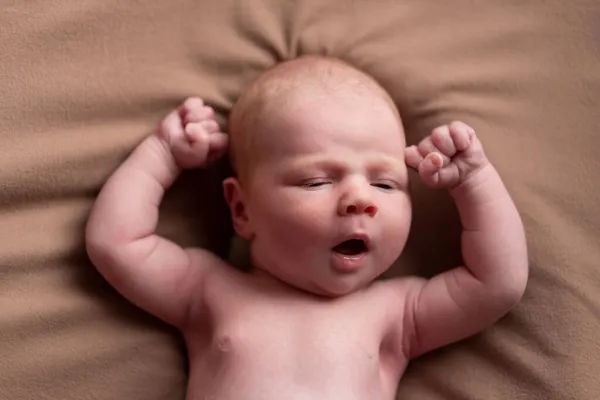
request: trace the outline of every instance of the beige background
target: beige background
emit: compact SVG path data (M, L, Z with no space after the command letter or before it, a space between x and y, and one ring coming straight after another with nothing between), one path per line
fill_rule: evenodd
M391 92L405 118L409 142L416 142L438 124L459 118L474 125L522 213L530 244L531 280L524 300L508 317L481 335L414 361L400 388L402 399L597 399L600 394L600 268L600 227L598 170L600 74L600 2L590 1L357 0L248 1L220 0L127 1L105 0L5 1L0 2L0 399L183 399L185 387L185 349L175 331L127 303L103 281L84 255L83 227L95 195L108 175L169 109L191 94L202 96L219 111L222 122L244 84L275 62L311 52L339 56L372 73ZM219 191L224 167L188 173L166 199L159 231L181 243L208 246L225 256L231 232ZM458 228L455 210L444 193L428 191L414 182L415 224L410 244L393 273L432 273L458 263Z

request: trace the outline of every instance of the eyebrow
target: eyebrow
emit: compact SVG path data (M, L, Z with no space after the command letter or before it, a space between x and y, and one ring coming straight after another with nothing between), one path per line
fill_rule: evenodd
M321 169L334 170L343 170L347 169L344 161L327 159L321 157L309 156L305 156L296 161L291 165L298 166L305 166L316 167Z
M337 159L333 160L324 158L320 156L305 156L296 161L289 164L292 168L303 167L313 167L333 171L344 171L348 169L347 163L345 163L343 159ZM368 173L379 173L391 171L397 171L397 163L401 163L405 160L401 160L391 157L379 157L371 161L368 166Z
M395 162L389 160L392 159L395 161L402 162L404 162L404 160L400 161L391 157L388 158L390 159L382 159L384 158L374 161L370 166L370 171L376 172L376 173L396 170Z

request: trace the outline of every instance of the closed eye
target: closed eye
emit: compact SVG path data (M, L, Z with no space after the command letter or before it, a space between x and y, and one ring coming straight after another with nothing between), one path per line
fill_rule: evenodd
M375 183L371 185L385 190L389 190L393 189L393 186L389 185L390 184L380 183Z
M303 183L303 186L309 188L317 188L328 184L330 182L324 181L319 181L317 182L307 182Z

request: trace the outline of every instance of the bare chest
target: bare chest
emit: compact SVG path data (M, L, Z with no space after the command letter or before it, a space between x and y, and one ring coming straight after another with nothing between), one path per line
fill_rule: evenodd
M367 292L351 295L343 299L329 300L295 292L289 293L278 291L258 290L252 286L232 288L225 286L218 297L209 297L206 313L209 317L198 321L186 335L190 358L190 367L194 382L205 390L210 387L211 393L222 393L215 398L229 398L223 392L233 381L247 392L276 393L280 396L294 389L295 396L286 398L304 398L299 393L307 393L307 398L319 394L329 393L337 398L382 398L382 392L394 391L397 377L406 363L397 356L393 340L386 338L391 314L375 295Z

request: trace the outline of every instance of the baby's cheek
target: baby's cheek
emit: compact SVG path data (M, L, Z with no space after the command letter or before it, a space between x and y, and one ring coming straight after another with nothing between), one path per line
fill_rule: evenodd
M297 226L301 226L305 225L309 226L325 217L327 212L330 211L325 202L318 198L306 198L303 196L299 196L296 198L288 198L278 202L274 202L271 205L271 211L276 218L280 220L285 220L289 223Z
M298 236L298 240L305 242L312 242L322 240L325 234L328 230L326 226L326 218L314 213L297 212L290 212L285 220L285 223L280 225L281 234L285 236Z
M411 221L411 214L410 207L403 209L398 205L393 211L392 209L388 216L382 216L381 220L383 225L382 234L387 247L394 252L399 252L403 249L409 234Z

